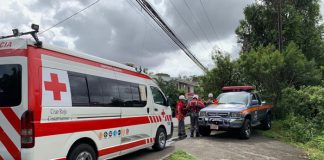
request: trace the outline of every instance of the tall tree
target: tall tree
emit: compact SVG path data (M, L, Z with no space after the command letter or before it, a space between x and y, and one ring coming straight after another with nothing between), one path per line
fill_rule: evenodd
M213 50L213 54L212 58L215 64L215 68L207 72L207 74L201 78L200 86L203 88L204 95L206 95L209 93L213 93L217 96L221 91L222 86L239 85L240 83L240 74L238 70L238 65L235 61L231 61L230 56L226 54L224 54L217 50Z
M296 43L308 60L314 59L318 66L324 66L324 44L320 36L323 31L323 25L320 24L321 17L320 12L319 0L260 0L255 3L246 7L244 11L245 18L240 21L240 25L236 30L239 39L238 41L243 44L242 52L247 52L254 48L261 46L275 45L278 50L279 44L279 38L282 37L282 48L285 49L291 41L292 42ZM279 35L280 27L282 30L282 36Z

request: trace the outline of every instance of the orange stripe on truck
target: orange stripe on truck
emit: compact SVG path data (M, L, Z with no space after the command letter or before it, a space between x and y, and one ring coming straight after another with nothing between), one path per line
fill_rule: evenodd
M242 111L240 112L244 114L245 114L259 110L268 109L268 108L272 108L272 105L268 104L268 105L261 106L257 106L246 109Z

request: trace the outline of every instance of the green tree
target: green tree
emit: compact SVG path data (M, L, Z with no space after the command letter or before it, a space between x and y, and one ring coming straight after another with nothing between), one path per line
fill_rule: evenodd
M162 77L157 77L159 78L155 79L157 83L160 88L164 93L169 98L171 107L175 107L176 103L178 100L179 95L183 94L184 96L185 91L179 90L178 89L176 83L177 82L173 80L169 81L166 81L161 78Z
M285 86L281 79L281 72L284 67L284 58L282 54L273 46L268 46L266 47L259 47L250 51L246 54L242 54L238 62L241 69L242 76L244 75L246 84L257 86L257 88L263 92L263 98L269 99L276 103L279 95L280 95L281 89Z
M209 93L213 93L214 95L218 95L221 91L222 86L239 85L240 83L240 74L238 70L238 65L236 61L231 61L230 57L228 54L224 54L217 50L213 50L213 54L212 58L215 64L215 68L214 68L209 71L208 71L206 75L200 78L200 85L203 89L203 92L205 96Z
M265 47L259 47L245 54L242 54L238 62L241 70L241 74L245 77L245 84L256 85L265 96L263 96L270 99L276 104L281 94L282 89L288 87L296 87L298 88L304 85L316 85L320 84L321 76L320 70L316 68L314 61L308 61L296 44L290 43L282 53L281 53L272 45Z
M261 0L258 2L248 6L244 9L245 18L240 21L240 25L236 30L239 39L238 42L243 44L242 50L246 53L251 50L261 46L275 45L278 50L278 43L279 33L278 28L279 2L281 1L281 10L282 28L283 50L288 46L290 42L295 42L309 61L310 60L314 59L319 66L324 66L324 44L320 36L323 31L323 27L320 23L321 18L319 8L319 0Z

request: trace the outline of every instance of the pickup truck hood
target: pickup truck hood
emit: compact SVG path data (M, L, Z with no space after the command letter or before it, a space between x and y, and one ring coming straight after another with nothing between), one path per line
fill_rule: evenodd
M200 111L215 112L239 112L245 109L246 109L246 105L240 104L221 104L215 105L217 104L213 104L206 107L204 108Z

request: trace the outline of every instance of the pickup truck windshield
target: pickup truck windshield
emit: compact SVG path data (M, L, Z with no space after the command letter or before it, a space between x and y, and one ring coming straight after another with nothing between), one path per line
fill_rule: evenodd
M7 107L18 106L21 102L21 84L22 84L21 80L22 72L21 74L22 69L21 65L17 64L7 64L3 65L0 65L0 107Z
M242 104L246 105L248 102L249 93L243 92L230 92L226 93L223 93L219 95L217 99L218 99L220 105L221 104Z

